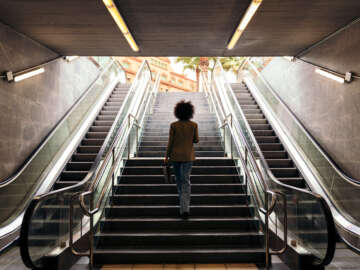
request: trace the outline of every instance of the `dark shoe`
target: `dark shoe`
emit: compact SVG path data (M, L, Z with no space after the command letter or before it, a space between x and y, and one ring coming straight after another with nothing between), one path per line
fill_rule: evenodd
M181 217L184 219L188 219L189 217L189 213L187 212L183 212L185 213L181 214Z

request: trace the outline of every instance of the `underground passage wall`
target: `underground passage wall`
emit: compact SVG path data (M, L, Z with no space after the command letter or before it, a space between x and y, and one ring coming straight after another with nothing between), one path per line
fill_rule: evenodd
M60 59L45 66L45 73L16 83L9 83L4 80L0 80L0 183L15 172L18 167L23 163L81 95L95 79L98 73L98 67L87 57L82 57L70 62ZM5 25L0 23L0 72L11 71L20 71L43 63L59 56L59 54L45 47Z
M314 67L300 60L290 62L282 58L275 58L262 72L266 79L299 119L311 134L345 173L354 178L360 179L360 79L355 79L350 83L342 84L321 76L314 72ZM360 22L348 28L305 54L300 58L341 73L349 71L360 76L360 52L359 48L360 38Z

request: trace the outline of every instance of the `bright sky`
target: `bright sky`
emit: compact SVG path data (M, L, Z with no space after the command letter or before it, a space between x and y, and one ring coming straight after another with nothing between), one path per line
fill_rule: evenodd
M183 73L183 64L181 63L175 63L175 61L177 57L167 57L169 58L171 62L171 66L176 73L184 74ZM196 76L195 72L190 70L186 70L184 73L187 77L193 80L196 80Z
M175 72L182 74L183 74L183 64L181 63L175 63L176 57L167 57L170 59L171 65L171 66ZM231 72L226 72L226 76L229 82L232 83L236 82L236 76ZM196 76L195 72L190 70L186 70L184 73L187 77L191 79L196 80Z

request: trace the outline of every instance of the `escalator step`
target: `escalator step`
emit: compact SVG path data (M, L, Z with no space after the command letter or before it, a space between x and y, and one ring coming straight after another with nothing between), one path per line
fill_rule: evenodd
M96 120L105 121L114 121L116 117L116 115L109 115L109 116L107 115L103 116L105 115L101 115L97 116Z
M97 155L98 154L89 154L79 153L75 153L72 157L72 161L76 162L93 161L94 161Z
M77 150L78 153L98 153L101 147L102 146L86 146L82 145L78 147Z
M90 138L105 139L108 133L109 132L89 132L86 134L86 138Z
M112 126L113 122L114 121L112 121L97 120L94 122L94 126Z
M68 162L68 164L66 166L66 170L69 171L86 171L90 170L90 169L93 164L93 162Z
M273 159L286 158L287 160L288 156L288 155L286 151L262 151L265 158L266 159Z
M85 138L87 139L83 139L81 143L83 145L88 145L101 146L103 144L104 140L105 139L93 139Z

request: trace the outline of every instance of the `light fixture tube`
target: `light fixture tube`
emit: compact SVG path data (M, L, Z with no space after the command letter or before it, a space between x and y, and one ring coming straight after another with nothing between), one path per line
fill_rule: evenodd
M24 73L20 75L14 76L14 81L17 82L18 82L25 79L38 75L45 72L45 69L44 68L40 68L38 69L37 69Z
M339 76L326 71L318 68L314 70L316 71L315 72L323 76L336 81L340 83L344 83L345 81L345 79L344 78Z
M294 61L294 57L290 56L284 56L283 58L291 62Z
M69 62L70 62L78 58L80 56L66 56L65 59Z
M228 44L227 49L230 50L234 48L240 37L247 26L258 9L262 2L262 0L252 0L251 4L250 4L245 13L245 14L241 20L239 25L235 31L229 43Z
M113 1L114 0L103 0L103 2L112 16L114 20L123 34L130 46L133 51L138 52L139 48L136 42L130 32L124 20Z

